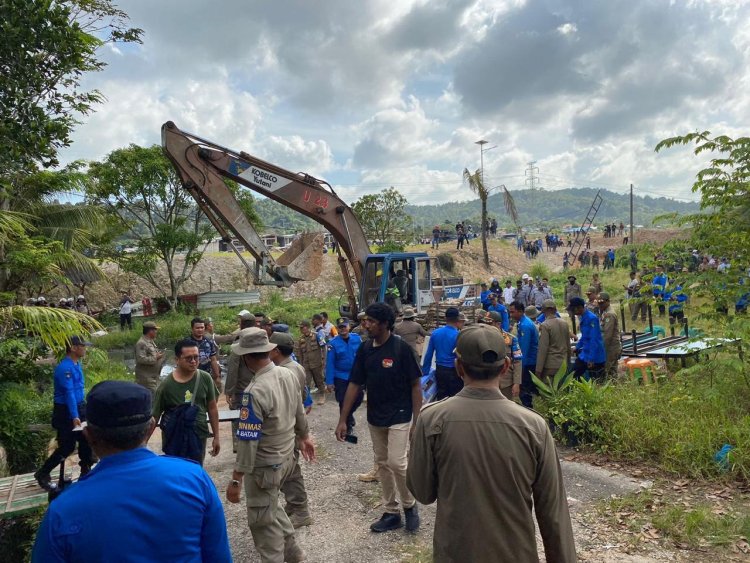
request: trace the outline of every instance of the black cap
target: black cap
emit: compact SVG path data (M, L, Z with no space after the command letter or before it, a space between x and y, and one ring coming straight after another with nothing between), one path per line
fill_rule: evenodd
M86 413L87 421L91 424L101 428L117 428L135 426L149 421L152 417L152 403L151 392L143 386L131 382L111 380L101 382L94 386L89 393L87 398Z
M446 309L445 314L445 318L448 319L458 319L459 315L459 309L454 307L450 307Z
M72 336L70 339L70 346L77 346L81 345L86 346L92 346L92 343L87 341L83 338L83 337L75 335L77 336Z
M567 308L569 310L575 308L575 307L584 306L586 305L586 303L582 298L578 297L573 297L572 299L571 297L569 304Z
M336 326L338 327L345 326L349 326L349 319L347 318L338 318L336 322Z

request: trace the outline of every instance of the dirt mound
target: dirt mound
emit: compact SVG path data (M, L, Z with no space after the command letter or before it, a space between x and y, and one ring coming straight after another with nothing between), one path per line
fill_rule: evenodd
M488 240L488 252L490 260L490 271L484 268L481 238L471 240L470 244L465 246L460 250L455 250L455 243L445 243L437 250L428 249L427 251L431 256L448 252L453 257L455 265L452 274L463 277L465 282L477 282L488 281L492 276L500 280L509 277L516 277L528 269L529 263L522 254L507 242L499 240ZM449 275L448 271L442 274Z

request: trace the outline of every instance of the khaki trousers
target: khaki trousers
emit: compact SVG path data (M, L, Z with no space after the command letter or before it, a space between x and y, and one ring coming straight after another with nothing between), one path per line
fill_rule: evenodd
M311 368L305 367L306 375L307 373L306 381L308 388L312 389L312 381L318 389L323 392L325 391L325 381L323 373L323 366L317 366L319 367Z
M285 510L288 515L297 514L304 517L309 516L308 501L305 485L299 461L299 450L295 449L294 456L294 466L291 473L282 484L281 490L284 494L286 502Z
M281 506L280 495L280 490L285 481L293 471L296 464L295 458L291 454L280 466L265 467L256 467L253 473L245 476L244 485L247 506L248 524L257 550L263 563L283 563L285 548L295 543L294 529L286 513Z
M378 476L382 488L383 504L385 512L399 514L399 504L396 498L396 490L403 508L410 508L414 506L416 501L406 485L406 473L408 462L407 458L410 423L404 423L386 427L380 427L369 425L374 452L375 464L378 468Z

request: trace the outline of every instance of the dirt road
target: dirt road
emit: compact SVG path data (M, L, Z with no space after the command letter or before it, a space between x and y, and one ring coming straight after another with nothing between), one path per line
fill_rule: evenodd
M311 512L315 520L314 525L298 530L298 540L307 553L310 562L405 562L430 561L435 506L419 506L423 525L419 533L410 536L402 530L379 535L369 532L369 524L381 516L379 485L358 482L356 474L365 472L372 466L372 449L366 426L364 406L357 414L359 445L336 442L333 433L338 415L337 405L330 400L324 407L315 407L309 417L318 448L317 463L303 465ZM596 524L593 507L597 499L637 490L651 484L600 467L564 460L568 452L560 451L580 560L603 562L683 561L690 559L677 553L653 549L647 556L626 554L629 548L601 535ZM247 525L244 501L236 505L224 502L231 547L236 561L259 562ZM222 451L217 458L208 458L205 465L223 498L226 486L230 478L233 460L229 424L222 425Z

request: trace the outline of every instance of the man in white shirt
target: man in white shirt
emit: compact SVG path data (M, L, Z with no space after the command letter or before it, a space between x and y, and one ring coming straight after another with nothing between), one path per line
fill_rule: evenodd
M507 280L504 288L502 292L503 299L505 304L508 305L514 301L516 290L512 285L511 280Z
M134 302L127 292L123 292L121 298L119 310L120 324L121 331L125 329L125 324L129 325L128 326L128 330L132 329L132 304Z

